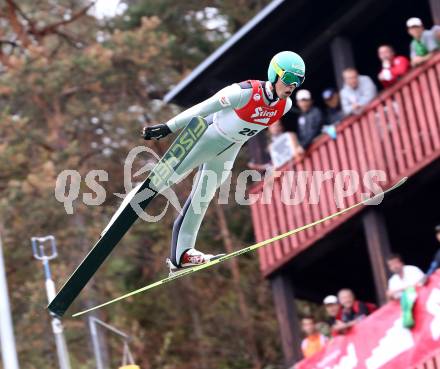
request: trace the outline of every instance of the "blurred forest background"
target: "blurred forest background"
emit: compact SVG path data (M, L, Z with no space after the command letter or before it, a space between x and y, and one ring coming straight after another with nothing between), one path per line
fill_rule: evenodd
M30 243L31 236L56 235L60 255L51 265L58 288L89 250L121 201L114 193L124 193L123 178L124 161L131 148L145 143L139 138L143 125L163 122L179 111L178 107L165 105L160 101L164 94L262 8L270 0L124 0L125 10L114 18L96 19L89 10L93 3L86 0L2 0L0 7L0 222L20 365L26 369L57 368L58 364L46 306L42 266L32 258ZM246 255L220 266L97 312L97 317L131 334L133 353L142 369L277 368L281 363L281 352L270 292L259 272L256 254ZM74 312L142 286L167 274L164 261L168 255L172 223L177 213L171 206L161 223L137 222L70 310ZM219 206L212 203L199 234L198 246L201 250L222 252L241 247L254 241L249 207L240 207L232 201L229 205ZM95 367L86 319L65 318L65 331L73 369L87 369ZM65 169L76 169L82 174L81 190L72 215L68 215L54 196L56 177ZM101 206L85 206L81 200L83 193L90 192L83 179L91 169L102 169L108 171L109 179L104 185L108 196ZM121 347L114 338L106 336L108 350L105 355L112 369L120 365ZM192 183L189 179L177 188L181 202L186 198ZM173 138L147 144L162 154ZM245 167L246 153L242 151L235 172ZM162 199L155 202L160 213ZM146 163L139 160L135 164L139 167Z

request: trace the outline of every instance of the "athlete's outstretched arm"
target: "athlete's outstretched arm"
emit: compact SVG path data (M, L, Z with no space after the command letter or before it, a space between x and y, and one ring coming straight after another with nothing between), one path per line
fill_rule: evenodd
M240 106L241 102L242 88L237 84L233 84L220 90L216 94L194 106L182 112L173 118L169 120L166 124L173 133L186 126L193 117L198 116L204 117L226 108L236 108Z

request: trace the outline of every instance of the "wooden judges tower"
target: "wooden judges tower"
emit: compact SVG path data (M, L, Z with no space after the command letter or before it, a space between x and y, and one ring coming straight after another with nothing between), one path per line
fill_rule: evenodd
M312 145L303 160L290 162L280 169L300 171L354 170L362 177L369 169L380 170L387 175L381 185L387 189L404 176L410 177L407 184L389 195L380 206L362 208L264 248L259 252L261 271L271 284L286 364L290 366L299 359L300 332L294 298L320 302L325 295L335 293L342 287L351 287L360 299L384 303L388 274L384 260L389 252L398 252L410 263L426 269L436 248L433 229L440 219L440 53L432 59L408 74L394 86L380 93L360 116L346 118L338 127L337 140L322 136ZM427 28L440 23L440 2L436 0L421 0L415 8L413 0L373 0L328 2L323 0L274 0L165 96L165 100L188 106L206 98L227 84L251 78L264 79L268 62L274 53L288 49L298 52L306 61L307 73L305 88L310 89L319 106L321 90L332 86L341 87L341 73L344 68L354 66L363 74L376 78L380 65L376 55L378 46L384 43L393 45L399 54L408 55L410 38L406 33L406 19L415 16L423 20ZM318 205L304 201L297 205L285 205L281 199L280 191L283 173L274 178L274 198L270 205L260 201L251 206L256 241L260 241L321 218L338 210L334 200L334 181L324 182ZM344 198L344 205L349 206L360 200L360 193L366 189L361 186L358 192ZM258 161L262 142L255 139L250 145L254 160ZM256 194L262 192L262 184L257 184L250 190ZM307 192L315 185L308 179Z

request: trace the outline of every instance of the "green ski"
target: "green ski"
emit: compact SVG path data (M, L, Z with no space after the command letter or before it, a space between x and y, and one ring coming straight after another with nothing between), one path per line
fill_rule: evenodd
M202 117L194 117L180 133L145 181L130 191L102 233L100 238L93 247L48 306L49 310L58 316L62 316L124 235L137 219L138 215L135 210L144 209L160 191L163 185L167 183L171 176L199 139L207 129L208 124Z
M372 203L379 198L389 192L390 192L399 187L406 182L407 178L403 178L392 187L376 195L369 199L366 199L349 207L318 220L311 223L258 243L233 252L224 256L201 265L182 270L176 274L170 276L131 292L104 303L77 313L73 314L73 318L79 316L91 311L104 307L132 296L152 289L158 287L175 280L213 266L232 258L258 249L276 241L290 236L312 227L350 211L365 204Z

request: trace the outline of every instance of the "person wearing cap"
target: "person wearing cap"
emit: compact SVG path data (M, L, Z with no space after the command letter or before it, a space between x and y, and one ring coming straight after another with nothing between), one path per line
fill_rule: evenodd
M307 149L316 137L320 135L324 119L323 115L319 108L313 106L313 102L311 92L305 89L297 91L296 100L300 113L293 131L296 133L298 141L303 150Z
M422 22L420 18L412 17L407 20L406 24L408 33L413 39L410 45L410 51L411 65L414 67L419 65L431 58L433 52L439 48L439 46L432 31L426 30L425 29Z
M350 67L345 69L343 72L344 85L340 92L342 109L345 115L357 114L361 114L365 105L372 101L377 94L377 89L371 78L365 75L359 75L358 71L354 68Z
M341 308L335 295L329 295L324 298L323 303L326 311L327 317L327 319L325 319L325 323L329 326L330 332L340 313Z
M333 88L326 88L322 93L322 97L326 106L326 123L332 125L337 125L344 118L344 114L341 109L340 100L339 94L337 90Z
M381 45L378 49L378 56L381 61L382 65L382 70L378 73L378 78L384 88L386 88L392 85L405 74L409 71L410 67L410 63L407 57L400 55L396 57L394 49L391 45Z

